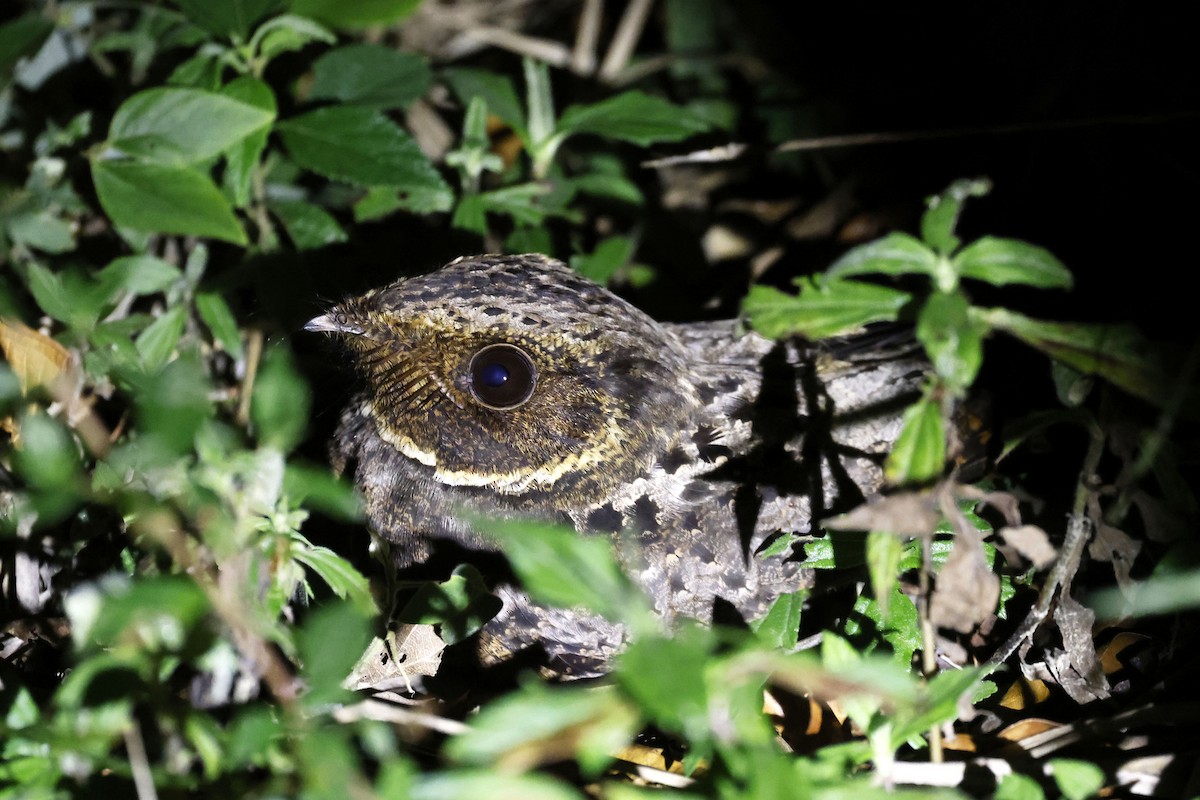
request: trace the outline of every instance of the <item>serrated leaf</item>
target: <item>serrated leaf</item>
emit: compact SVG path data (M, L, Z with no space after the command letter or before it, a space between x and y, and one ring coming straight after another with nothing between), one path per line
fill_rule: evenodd
M211 33L221 36L235 37L245 39L254 23L268 14L281 10L285 5L284 0L223 0L216 2L209 0L172 0L192 22Z
M101 206L116 225L139 231L201 236L220 239L241 245L246 244L246 235L228 202L209 177L192 168L112 160L93 160L92 173Z
M136 346L144 369L148 372L155 372L165 365L183 333L186 320L185 310L181 305L169 309L143 330L136 340Z
M385 185L417 189L436 189L444 185L444 181L410 135L376 110L361 107L336 106L318 109L277 124L286 146L297 163L329 178L348 181L365 187Z
M236 359L241 359L243 352L241 337L236 320L222 296L216 292L197 293L195 300L196 310L213 335L214 340L220 344L223 350Z
M962 277L973 278L995 285L1020 284L1044 288L1070 288L1073 281L1071 274L1061 262L1046 249L1020 240L988 236L977 240L964 248L953 258L952 263Z
M767 338L779 338L797 334L816 339L849 332L871 322L897 320L899 312L912 298L907 292L854 281L834 281L824 284L806 279L799 295L790 295L772 287L755 285L744 300L742 309L752 327Z
M394 49L374 44L356 44L333 49L316 60L313 65L314 79L310 95L313 100L336 100L348 104L381 109L404 108L425 94L432 80L432 74L424 59L413 53L403 53Z
M166 165L187 165L210 159L248 136L269 126L275 117L274 112L221 94L192 88L160 87L139 92L122 103L113 118L109 131L109 146L143 160Z
M61 276L38 263L32 261L28 267L28 288L43 312L52 317L61 321L71 320L74 315L74 310Z
M707 120L686 109L659 98L635 90L622 93L594 104L571 106L564 111L555 129L560 134L589 133L645 146L664 141L678 141L710 129L711 125Z
M463 196L452 219L452 225L483 234L487 232L485 213L501 213L512 217L517 224L534 225L541 223L547 215L548 211L537 204L538 199L550 192L548 187L539 183L526 183L482 193Z
M1007 332L1047 355L1083 373L1099 376L1130 393L1160 406L1172 395L1160 362L1159 351L1132 326L1076 323L1047 322L1027 317L1005 309L976 309L980 318L995 328Z
M880 239L852 248L835 261L825 272L826 279L844 278L852 275L869 274L884 274L888 275L921 274L933 276L937 270L938 256L926 245L910 235L900 232L894 232Z
M271 207L282 223L289 237L298 250L316 249L331 244L348 241L348 236L333 216L320 207L301 201L272 202Z
M944 468L946 451L944 427L939 405L929 398L923 398L905 411L902 430L885 463L885 477L892 483L923 482L939 476Z
M983 357L983 335L986 329L969 311L969 303L960 292L946 293L935 291L926 298L917 318L916 335L930 358L936 372L955 392L962 393L972 384L981 366Z
M337 596L347 601L362 615L372 615L378 613L378 609L366 578L347 560L328 548L308 545L293 548L292 553L294 558L320 576ZM355 654L355 660L361 652Z

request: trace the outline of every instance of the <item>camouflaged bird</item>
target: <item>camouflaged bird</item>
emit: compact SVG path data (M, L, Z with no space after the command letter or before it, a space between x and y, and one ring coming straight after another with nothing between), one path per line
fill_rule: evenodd
M811 585L811 574L789 553L761 557L757 552L781 533L812 531L814 521L848 509L876 491L882 482L880 462L900 431L900 411L917 390L924 366L912 353L850 346L843 352L798 341L778 343L741 331L735 321L664 325L554 259L536 255L462 257L432 274L402 280L338 304L305 328L339 335L367 386L343 413L332 449L336 467L352 467L373 529L394 543L402 565L424 561L443 540L474 551L491 547L462 517L529 516L570 521L582 534L621 537L623 566L668 622L682 616L711 622L715 606L731 607L746 620L760 618L780 595ZM537 644L544 648L549 671L566 676L598 674L626 642L623 628L583 611L539 606L511 584L494 587L504 606L480 634L484 660L500 659Z

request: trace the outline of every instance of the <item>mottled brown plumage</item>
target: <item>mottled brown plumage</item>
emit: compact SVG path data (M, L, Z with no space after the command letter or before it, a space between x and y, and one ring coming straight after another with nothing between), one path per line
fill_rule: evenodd
M815 520L852 506L881 486L879 463L899 431L899 411L918 386L923 366L913 355L852 346L841 352L739 332L734 322L663 325L553 259L534 255L462 258L429 275L407 279L345 301L305 327L340 335L366 387L343 415L334 446L335 461L342 467L352 463L372 527L394 543L405 565L425 560L439 540L478 550L489 547L462 518L462 509L478 514L569 520L583 534L621 536L624 567L669 621L681 616L711 621L715 604L727 604L745 619L759 618L780 594L808 586L811 576L786 554L762 558L755 553L780 532L809 533ZM552 672L571 675L594 674L623 646L625 631L586 612L539 607L513 586L500 585L503 608L482 633L482 652L498 658L532 645L544 646Z

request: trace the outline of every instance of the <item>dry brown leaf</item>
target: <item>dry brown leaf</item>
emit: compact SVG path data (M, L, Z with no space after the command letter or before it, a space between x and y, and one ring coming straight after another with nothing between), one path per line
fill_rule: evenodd
M1101 522L1096 527L1096 533L1089 544L1088 553L1090 557L1098 561L1111 562L1118 587L1129 597L1136 583L1131 577L1131 568L1143 545L1119 529Z
M369 689L380 691L403 688L407 691L412 691L411 677L416 676L433 676L440 665L445 643L436 633L432 625L402 625L382 638L374 638L347 680L347 687L356 690Z
M1106 675L1114 674L1125 667L1119 657L1122 652L1129 647L1144 642L1150 641L1150 636L1130 631L1124 631L1115 635L1107 644L1100 648L1097 654L1102 668Z
M1012 527L1004 527L1000 529L999 533L1006 543L1034 565L1036 569L1041 570L1051 565L1057 557L1057 550L1050 544L1049 537L1043 529L1035 525L1024 525Z
M987 564L982 545L978 537L960 534L955 540L950 554L938 574L936 588L931 598L930 618L935 625L967 634L996 611L999 598L1000 581Z
M21 323L10 319L0 319L0 349L19 381L23 392L27 392L33 388L49 385L66 369L71 360L70 352L56 341Z
M1037 703L1043 702L1048 698L1050 693L1049 688L1043 680L1020 678L1013 682L999 702L999 706L1012 710L1018 711Z
M935 529L939 518L933 498L928 494L913 492L904 492L895 494L861 505L847 513L826 521L825 527L837 530L866 530L883 531L906 536L929 536Z
M1046 732L1064 727L1063 723L1057 722L1051 720L1031 717L1017 721L1000 731L998 737L1007 741L1020 742L1026 739Z

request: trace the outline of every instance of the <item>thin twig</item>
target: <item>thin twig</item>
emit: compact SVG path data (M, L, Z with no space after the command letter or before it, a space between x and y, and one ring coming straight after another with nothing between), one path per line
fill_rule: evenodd
M1105 437L1098 427L1092 426L1091 439L1078 480L1073 511L1069 519L1063 544L1057 559L1040 591L1038 599L1018 628L984 665L986 672L994 671L1024 644L1046 618L1059 589L1076 571L1086 542L1092 527L1085 513L1087 500L1105 443Z
M347 723L365 719L375 721L417 726L448 735L459 735L469 731L468 726L462 722L375 699L366 699L361 702L335 709L333 713L334 719L343 723Z
M149 764L139 724L136 719L132 719L123 732L123 736L136 793L139 800L157 800L157 796L152 773Z
M647 17L653 0L631 0L627 6L597 75L601 81L612 82L629 61L644 30Z
M599 34L602 20L603 0L585 0L580 16L571 61L571 69L578 75L591 75L596 67Z
M249 423L253 388L263 349L264 339L262 331L253 328L248 331L247 340L246 363L246 373L241 388L241 394L235 419L239 424L244 426Z

